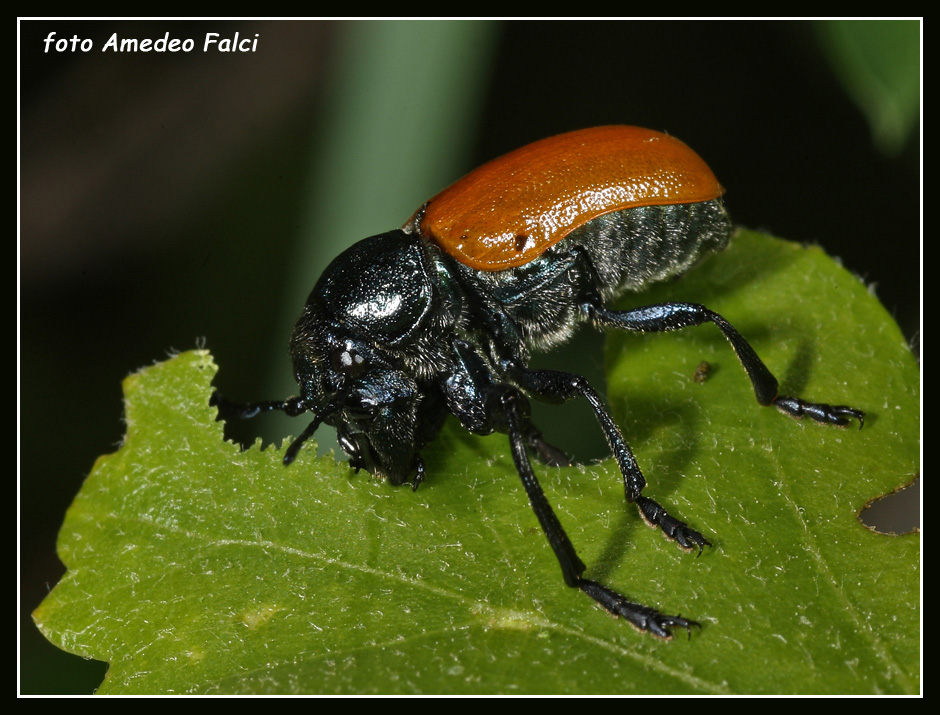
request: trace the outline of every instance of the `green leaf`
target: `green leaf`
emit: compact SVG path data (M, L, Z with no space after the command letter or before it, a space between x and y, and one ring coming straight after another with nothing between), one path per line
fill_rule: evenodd
M416 491L390 486L306 447L291 468L282 467L280 448L241 450L225 441L208 400L216 368L207 352L187 352L126 379L127 437L118 452L100 458L65 518L58 551L69 571L34 614L41 631L64 650L111 663L100 693L910 693L919 691L919 535L891 536L871 532L856 517L867 501L912 480L918 468L919 371L896 326L866 287L816 249L740 233L727 251L641 302L695 298L726 316L749 338L788 391L813 399L851 404L868 412L864 429L843 429L796 421L757 405L734 355L713 326L657 336L610 336L610 400L649 481L646 493L701 530L715 544L700 557L684 552L647 527L623 497L621 478L612 462L560 470L535 465L545 490L592 576L638 600L701 622L702 629L667 642L637 632L565 584L515 473L505 437L474 438L450 424L425 453L429 479ZM703 359L712 365L704 383L692 378Z
M920 120L921 68L921 44L922 24L920 20L827 20L814 23L819 41L833 68L848 93L868 120L875 145L886 155L895 156L903 150L913 134Z

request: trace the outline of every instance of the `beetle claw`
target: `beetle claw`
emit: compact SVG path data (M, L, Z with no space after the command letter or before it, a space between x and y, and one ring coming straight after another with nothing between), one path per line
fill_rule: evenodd
M689 551L698 549L698 556L702 553L704 546L713 546L701 533L690 527L685 523L668 514L664 508L650 498L640 496L635 500L643 518L651 527L660 529L667 538L674 541L682 548Z

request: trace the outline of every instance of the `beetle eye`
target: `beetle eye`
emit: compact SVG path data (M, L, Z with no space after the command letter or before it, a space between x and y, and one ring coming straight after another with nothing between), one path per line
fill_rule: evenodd
M331 365L334 370L343 374L355 377L362 373L365 367L365 361L362 356L353 350L348 343L345 347L336 349L331 356Z

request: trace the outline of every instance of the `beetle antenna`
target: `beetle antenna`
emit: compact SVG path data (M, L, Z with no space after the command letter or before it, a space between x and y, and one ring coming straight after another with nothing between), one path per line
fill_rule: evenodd
M222 395L217 389L211 396L209 404L218 408L216 420L243 419L250 419L260 414L275 411L282 411L292 417L300 415L307 410L302 397L292 397L285 400L271 401L265 401L245 404L232 402Z

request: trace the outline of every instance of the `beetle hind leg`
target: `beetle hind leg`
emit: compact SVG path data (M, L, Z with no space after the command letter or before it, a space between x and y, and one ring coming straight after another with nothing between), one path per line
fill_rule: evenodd
M853 419L858 421L860 429L864 422L865 412L847 406L808 402L798 398L777 395L778 382L748 342L724 317L700 304L679 302L658 304L630 310L610 310L598 304L587 302L584 307L591 320L599 327L612 327L638 333L666 332L711 322L719 328L736 354L750 379L758 402L762 405L773 405L783 413L797 418L808 417L820 423L846 427Z

